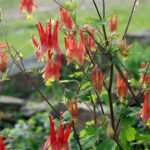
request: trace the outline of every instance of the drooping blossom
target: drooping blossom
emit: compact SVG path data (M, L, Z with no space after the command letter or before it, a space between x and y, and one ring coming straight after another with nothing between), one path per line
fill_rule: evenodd
M118 39L117 41L117 45L118 49L123 57L126 58L128 57L129 50L132 48L133 44L132 44L127 47L126 39L122 40L123 39Z
M55 133L54 125L54 121L52 121L52 119L51 115L49 116L50 122L50 135L45 144L42 150L46 150L49 146L49 150L69 150L68 139L70 132L72 126L74 122L72 119L72 121L65 131L65 129L67 125L65 122L64 126L62 126L61 119L62 114L60 114L60 120L59 124L57 128L57 133Z
M128 89L126 85L123 80L122 81L118 72L117 81L117 88L116 93L117 91L117 95L121 100L123 97L127 97L128 91ZM124 72L124 77L125 75L126 80L128 80L128 77L126 72Z
M113 17L108 19L108 25L109 31L110 33L114 33L117 32L117 23L118 13L116 13L116 16L114 21L113 22Z
M146 73L144 76L144 73L140 73L140 78L139 82L142 84L143 82L143 86L146 87L147 87L147 86L150 81L150 75L146 75ZM144 71L145 67L145 63L141 63L141 69L143 69Z
M0 50L5 49L7 48L6 43L0 43Z
M71 34L72 33L68 32L69 36L68 37L68 42L66 38L64 38L65 42L66 53L67 59L67 64L69 64L71 60L75 60L80 64L82 65L84 60L84 50L83 37L83 33L84 32L80 31L80 40L79 45L78 47L75 39L74 35L73 33L71 38Z
M100 93L102 89L103 83L103 76L100 68L96 67L98 66L96 64L92 70L91 76L94 89L98 92Z
M0 72L5 73L7 68L7 58L8 58L5 53L5 52L0 51Z
M78 116L78 106L76 98L73 99L75 100L68 100L67 105L68 105L68 109L71 115L71 116L76 117Z
M148 103L148 97L150 92L149 90L146 94L144 101L144 105L142 109L141 110L137 115L141 115L142 119L142 121L143 123L147 121L148 121L148 120L150 117L150 105Z
M1 136L0 146L0 150L5 150L5 145L3 141L3 136Z
M54 49L55 49L57 53L61 53L61 50L58 44L58 23L59 23L57 19L53 34L52 33L52 26L51 19L47 21L46 24L46 28L45 32L42 26L42 24L40 21L37 25L36 23L36 27L37 27L40 39L40 43L38 44L34 37L34 35L32 35L32 40L34 45L36 49L40 51L40 53L38 53L39 54L41 53L41 58L42 56L42 55L46 54L46 52L50 51L52 54L53 50ZM38 55L38 59L40 56ZM37 54L37 51L36 53Z
M95 45L94 41L92 37L93 36L94 38L94 28L91 28L87 25L85 25L84 28L90 32L92 36L88 35L89 36L85 36L84 39L85 44L86 44L91 51L95 51L96 49L96 43Z
M37 8L37 6L34 2L33 0L20 0L19 14L22 10L23 11L27 14L27 19L30 19L28 20L32 19L32 18L31 14L35 7Z
M68 14L67 10L63 10L60 6L60 19L61 27L64 27L68 29L68 30L72 30L73 27L73 23L71 18Z
M52 59L52 52L51 54L49 50L48 53L48 58L45 68L40 72L43 73L44 71L44 81L50 80L53 81L57 80L55 81L59 82L60 75L60 71L62 59L62 54L57 54L56 60L55 60L53 64L51 63Z

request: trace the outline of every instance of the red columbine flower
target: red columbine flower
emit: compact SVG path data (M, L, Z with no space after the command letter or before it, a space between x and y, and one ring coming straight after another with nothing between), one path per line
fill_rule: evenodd
M142 117L142 121L143 123L147 121L150 117L150 105L148 103L148 97L150 92L149 90L146 94L144 101L144 105L142 109L137 115L141 115Z
M76 117L78 116L78 106L76 98L73 100L68 100L67 104L68 102L68 109L71 115L71 116Z
M67 127L66 131L64 131L67 125L66 122L64 126L62 126L61 119L62 114L60 114L60 120L59 124L57 128L57 133L55 133L54 125L54 121L52 121L52 119L51 115L49 116L50 122L50 135L45 144L42 150L46 150L49 146L49 150L69 150L68 141L67 142L70 132L71 128L74 122L72 119L72 121L68 127Z
M103 81L103 76L100 68L96 67L98 66L96 64L92 70L91 76L93 84L93 86L96 91L100 93L102 89Z
M114 23L113 21L113 17L109 19L108 20L108 25L110 34L111 33L117 32L117 20L118 14L116 12L116 17Z
M84 28L88 30L90 31L88 32L90 32L92 36L90 36L90 35L85 37L84 40L84 41L89 48L91 50L95 51L96 50L96 46L92 37L93 36L94 38L94 28L91 28L87 25L85 25Z
M65 10L63 10L60 6L60 17L61 27L64 27L68 29L68 30L72 30L73 23L71 17L69 16L67 11Z
M6 43L0 43L0 50L8 48L7 47L6 45L5 47Z
M54 49L55 49L57 53L61 53L61 49L59 48L58 41L58 23L59 23L57 19L56 24L54 29L53 36L51 30L52 29L51 18L50 20L46 22L46 28L45 32L42 26L42 23L40 22L37 24L36 25L37 28L39 33L40 40L40 44L37 43L34 37L34 35L32 36L32 40L35 47L40 51L41 55L43 55L48 51L50 51L52 54L53 50Z
M128 89L123 80L122 81L118 72L117 81L117 89L116 93L117 91L117 96L120 98L127 97L128 91ZM128 80L128 77L126 72L124 72L124 76L126 77L126 80Z
M118 49L123 57L126 58L128 57L128 55L130 48L134 45L132 44L127 47L126 40L125 38L125 40L119 39L117 41L117 45Z
M150 75L145 75L144 77L144 73L140 73L140 78L139 82L142 84L143 82L144 87L148 87L147 86L150 81ZM145 67L145 63L141 63L141 69L143 69L144 71Z
M72 59L77 61L78 63L82 65L84 60L84 50L83 37L83 33L84 32L80 31L80 40L78 48L77 45L75 38L73 33L72 35L72 39L71 36L70 32L68 32L69 36L68 37L68 42L67 39L65 38L64 37L65 41L66 54L67 58L67 64L69 64Z
M37 9L37 5L32 1L34 0L20 0L19 14L22 10L23 11L27 14L27 19L30 19L28 20L32 19L31 14L34 8L36 7Z
M7 58L8 58L5 54L4 52L0 52L0 71L3 73L5 73L7 68Z
M0 146L0 150L5 150L5 145L3 141L3 136L1 136Z
M50 80L53 81L57 80L55 81L59 82L60 72L61 65L62 59L62 54L58 54L54 63L53 64L52 66L51 63L52 59L51 61L52 53L51 54L49 50L48 55L48 59L45 67L41 72L41 73L44 72L44 81Z

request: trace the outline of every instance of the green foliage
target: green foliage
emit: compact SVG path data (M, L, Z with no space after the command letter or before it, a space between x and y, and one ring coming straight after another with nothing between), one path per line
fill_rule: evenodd
M116 150L117 146L116 142L109 140L105 140L99 144L96 148L96 150L102 150L100 149L105 150Z
M74 92L68 89L65 89L65 95L64 93L65 98L69 99L70 100L75 96Z

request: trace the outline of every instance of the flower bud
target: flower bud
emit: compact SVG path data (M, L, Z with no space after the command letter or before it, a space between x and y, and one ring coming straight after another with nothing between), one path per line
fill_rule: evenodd
M109 32L112 33L118 32L117 31L117 20L118 14L116 12L116 17L114 22L113 23L113 18L110 18L108 21Z
M126 40L125 38L125 40L119 39L117 41L117 45L118 49L123 57L126 58L128 57L129 50L132 48L133 44L132 44L127 47Z
M113 139L114 133L114 132L113 128L109 125L106 130L107 137L111 139Z
M68 109L72 117L77 117L78 115L78 106L76 98L75 98L73 102L73 100L69 100L68 103Z
M100 68L96 67L98 66L96 64L95 66L92 70L91 76L93 84L94 89L99 93L101 92L103 83L103 76Z

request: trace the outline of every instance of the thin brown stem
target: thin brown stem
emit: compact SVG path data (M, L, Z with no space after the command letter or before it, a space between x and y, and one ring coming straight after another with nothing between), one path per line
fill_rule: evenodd
M93 4L94 4L96 10L100 20L102 21L103 20L101 16L96 3L95 0L93 0ZM102 23L102 27L103 31L106 44L108 44L108 41L106 33L105 27Z
M114 131L115 131L114 118L114 114L112 100L112 96L111 92L113 79L113 64L111 64L110 78L108 91L109 101L110 112L111 118L111 124Z
M122 39L125 39L129 26L133 15L136 4L137 0L135 0L133 5L129 19L127 25L123 36Z
M74 124L73 123L73 127L72 125L74 131L74 135L77 141L78 145L80 149L80 150L84 150L83 149L80 142L79 137L77 134Z

